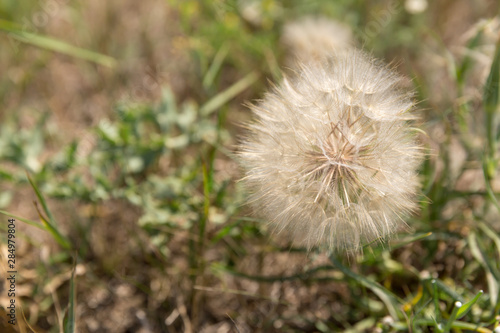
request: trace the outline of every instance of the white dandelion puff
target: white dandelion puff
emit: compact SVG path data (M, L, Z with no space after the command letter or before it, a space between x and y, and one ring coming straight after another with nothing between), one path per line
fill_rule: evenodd
M363 244L386 237L405 224L402 218L416 208L415 197L419 184L416 173L422 155L410 122L415 117L412 94L401 89L401 78L372 58L353 49L323 61L302 66L295 77L285 79L257 104L251 106L255 118L248 126L248 133L240 148L240 160L246 174L244 181L251 193L250 201L257 212L269 221L276 231L289 233L295 242L311 247L318 246L333 250L358 251Z

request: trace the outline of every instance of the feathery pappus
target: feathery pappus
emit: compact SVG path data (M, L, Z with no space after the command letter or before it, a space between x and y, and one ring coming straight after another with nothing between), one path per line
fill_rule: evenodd
M331 250L359 251L363 244L386 237L405 224L403 217L416 208L415 198L419 185L417 171L422 155L411 120L415 119L413 95L400 87L402 78L373 58L358 50L351 49L320 62L313 62L301 66L294 77L285 79L266 94L263 100L250 106L255 119L247 125L246 137L241 143L239 157L245 172L244 182L251 193L250 202L258 214L267 219L276 232L288 232L294 242L311 247L317 246Z

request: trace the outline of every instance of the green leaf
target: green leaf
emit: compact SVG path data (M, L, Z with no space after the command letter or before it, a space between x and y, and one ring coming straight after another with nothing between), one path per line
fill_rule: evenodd
M335 275L333 269L335 269L330 265L318 266L303 272L299 272L295 274L289 275L274 275L262 276L245 274L245 273L237 271L230 267L225 266L219 263L212 263L211 268L215 271L219 271L233 275L239 277L251 280L261 282L268 283L298 280L305 281L342 281L342 276ZM326 277L317 277L316 273L323 271L333 271Z
M96 63L111 68L116 66L117 62L114 58L74 46L59 40L49 37L24 31L20 26L12 22L0 19L0 29L8 33L8 36L24 43L30 44L38 47L64 54Z
M491 185L491 182L494 177L495 169L497 168L493 165L495 164L494 160L489 158L485 155L483 158L483 172L487 194L490 200L500 213L500 204L498 201Z
M458 312L459 312L463 305L461 302L457 301L456 301L454 305L454 307L450 316L447 321L445 326L443 330L445 332L449 332L451 329L454 322L458 317Z
M471 252L473 256L483 267L486 273L486 277L492 306L496 306L498 298L499 292L499 279L498 272L494 268L494 263L492 264L488 259L488 257L478 243L476 234L473 231L468 238L468 242Z
M430 282L435 285L436 290L438 290L449 296L453 301L457 301L464 302L463 298L453 290L441 280L439 279L434 279ZM436 299L439 300L439 293L436 294Z
M219 231L217 233L214 237L212 237L210 242L211 242L212 245L216 243L221 239L227 235L236 227L240 225L243 221L244 220L239 219L234 222L224 227Z
M491 67L490 72L485 85L483 95L483 102L487 113L495 112L500 100L499 96L500 90L500 40L496 46L496 50Z
M200 108L200 113L205 116L210 114L215 111L230 100L243 91L256 81L258 79L258 75L253 72L241 79L230 87L224 91L218 94L211 99Z
M75 306L76 298L76 288L75 275L76 263L74 265L70 281L69 300L68 309L68 313L65 318L64 329L64 333L74 333L76 326L76 310Z
M30 184L35 192L36 195L42 206L45 213L48 217L52 224L54 221L54 219L48 207L44 198L41 194L38 188L31 178L27 172L26 174Z
M493 333L492 331L487 328L480 326L482 325L456 321L454 321L451 326L451 328L461 330L465 330L473 332L488 333ZM415 325L426 326L435 326L435 321L432 319L418 319L414 321ZM439 328L435 328L438 329L439 332Z
M432 235L432 232L429 232L425 233L420 233L411 237L407 239L404 239L397 243L393 244L391 244L390 250L392 251L396 249L400 248L412 243L428 237Z
M203 82L203 86L206 90L207 89L211 86L214 80L222 65L224 60L228 54L229 48L228 44L226 43L225 45L224 43L215 56L213 61L210 67L204 77Z
M489 227L489 226L484 223L479 223L479 227L486 235L492 239L496 246L497 251L498 255L498 260L500 260L500 238L496 233L496 232Z
M356 273L340 263L332 254L330 259L334 266L347 276L353 279L367 288L368 288L374 293L383 301L387 308L391 316L396 320L403 317L402 311L399 308L396 296L388 290L378 283Z
M497 44L495 53L488 78L485 85L483 93L483 103L486 114L485 123L487 132L488 150L488 154L490 161L494 159L494 155L496 152L496 144L497 124L496 113L498 108L500 97L500 39ZM493 177L491 173L488 176Z
M5 214L3 215L9 216L17 220L19 220L27 224L38 228L42 230L46 230L44 227L44 226L37 222L27 219L14 215L6 211L2 210L0 210L0 213Z
M460 65L456 70L456 77L457 81L459 84L463 84L465 79L465 75L468 70L470 69L472 62L470 54L466 54ZM474 49L478 46L482 36L483 36L484 27L484 25L470 41L467 46L468 51L469 50L473 50Z
M481 291L479 291L473 299L466 303L461 306L457 313L456 318L456 319L460 319L463 317L469 312L471 308L477 301L482 295L484 293L481 289Z
M200 220L199 233L199 251L203 250L205 235L206 224L209 216L210 204L210 196L212 185L211 171L207 170L207 168L205 164L202 165L203 178L204 200L203 216Z
M57 228L56 229L56 224L54 219L48 207L44 198L41 194L38 188L29 175L27 174L28 179L32 187L35 192L37 197L41 204L45 213L48 217L48 220L42 215L35 201L35 206L40 219L42 223L45 228L63 248L67 249L71 249L71 244L67 238L61 234Z
M437 326L437 322L436 322L441 316L441 314L439 308L439 302L438 291L437 282L434 278L431 282L433 292L432 294L433 298L434 310L434 316L433 320Z
M71 249L71 246L69 241L43 216L35 202L35 207L39 216L40 219L45 228L63 248L67 249Z

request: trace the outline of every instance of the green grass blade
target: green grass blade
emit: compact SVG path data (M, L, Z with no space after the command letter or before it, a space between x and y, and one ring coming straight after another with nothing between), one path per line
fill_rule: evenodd
M441 280L439 279L433 279L435 285L438 291L443 292L455 301L459 301L463 303L465 301L464 300L457 292L453 290L446 284ZM439 294L440 293L436 294L438 300L439 298Z
M43 225L37 222L27 219L17 216L3 210L0 210L0 213L13 218L17 220L19 220L27 224L38 228L42 230L46 230Z
M466 303L462 305L458 311L457 316L456 314L456 319L460 319L466 315L470 310L471 308L477 301L482 295L484 293L481 289L481 291L479 291L473 299Z
M465 80L465 76L466 72L470 69L473 63L470 54L466 54L460 65L457 69L456 78L459 85L463 85ZM467 47L468 50L472 50L476 48L479 44L483 35L484 25L471 40L468 44Z
M493 333L492 331L487 328L481 326L477 324L468 323L464 322L456 321L452 323L451 327L452 329L465 330L472 332L489 333ZM431 319L432 320L426 319L419 319L414 321L416 325L427 326L433 326L435 322Z
M407 239L404 239L397 243L393 244L391 244L390 250L392 251L396 249L400 248L412 243L428 237L432 235L432 232L429 232L425 233L421 233L411 237Z
M356 273L351 270L342 264L331 254L330 260L333 264L338 269L347 276L353 279L362 285L369 289L379 297L386 306L391 316L396 320L403 317L401 310L399 309L397 299L395 295L378 283Z
M24 31L19 27L15 23L3 20L0 20L0 30L7 32L9 36L21 42L74 57L96 63L111 68L116 66L117 62L114 58L74 46L62 41L49 37Z
M289 281L297 280L306 281L318 281L322 280L333 281L341 281L342 276L337 276L332 274L327 277L320 277L316 276L316 273L324 271L331 271L335 268L330 265L321 266L315 267L303 272L299 272L295 274L289 275L273 275L263 276L251 275L241 272L237 271L230 267L225 266L219 263L214 263L210 266L214 271L218 271L233 275L239 277L254 281L269 283Z
M65 318L64 329L64 333L74 333L76 326L76 311L75 313L76 293L75 270L76 266L74 266L73 269L70 281L69 299L68 310L67 316Z
M486 82L484 89L483 97L483 101L486 112L490 113L494 113L498 106L500 100L499 95L500 91L500 41L496 44L496 49L489 75Z
M483 95L483 103L486 114L486 124L488 147L488 155L490 159L489 163L492 163L496 149L496 141L497 127L496 114L500 99L500 40L497 44L495 53L488 78L485 85ZM494 175L490 174L488 175L491 177ZM492 169L488 166L488 170Z
M451 330L452 326L452 325L457 318L458 316L458 312L459 312L463 305L461 302L457 301L455 303L451 314L447 321L445 326L443 330L444 332L448 332Z
M239 219L234 222L224 227L219 231L214 235L216 236L211 237L210 243L213 245L214 244L221 240L222 238L226 236L236 227L240 225L243 221L242 219Z
M486 273L487 282L492 306L496 306L498 298L499 292L499 277L497 276L498 272L495 271L492 264L488 261L487 257L484 252L480 247L478 243L476 234L472 232L468 238L468 242L471 252L473 256L483 267Z
M491 183L492 180L494 176L494 174L496 167L494 161L495 160L490 159L486 156L484 156L483 161L483 173L485 181L485 185L488 197L500 213L500 204L492 188Z
M38 199L42 206L44 211L48 218L51 223L55 223L55 221L50 211L44 198L36 185L31 178L28 173L26 174L30 184L32 187Z
M500 238L496 233L496 232L492 230L489 226L484 223L480 223L479 226L479 227L485 234L486 235L492 239L495 244L497 251L498 256L497 260L500 260Z
M200 108L200 113L204 116L210 115L212 113L251 85L258 79L258 75L254 72L252 72L241 79L230 87L224 91L216 95Z
M437 322L435 322L441 318L441 315L439 305L438 289L437 284L437 282L434 278L431 282L433 292L432 297L433 295L434 313L434 319L436 326L437 324Z
M71 249L71 243L44 217L39 210L39 209L35 201L35 206L37 210L40 219L42 223L46 229L62 247L68 250Z
M29 175L27 174L28 179L36 195L42 206L45 213L48 217L48 220L43 216L35 202L35 206L38 213L40 219L42 223L45 228L63 248L67 249L71 249L71 244L67 238L60 233L56 226L56 222L51 213L44 198L36 185Z
M211 171L207 170L207 168L205 164L202 165L203 178L204 200L203 210L204 210L203 216L200 221L199 232L199 252L200 256L204 246L205 234L206 224L209 216L210 204L210 195L212 187L212 183L213 181L211 175Z
M228 44L224 44L219 50L215 56L213 61L205 76L204 75L203 83L202 83L204 88L207 89L211 86L214 80L222 65L224 60L228 53L229 49L229 48Z

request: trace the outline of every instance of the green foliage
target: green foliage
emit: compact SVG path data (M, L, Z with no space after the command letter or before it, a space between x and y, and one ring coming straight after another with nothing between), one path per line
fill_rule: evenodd
M7 161L13 163L31 172L39 172L42 167L38 157L45 148L44 127L47 115L43 115L38 120L33 129L19 129L17 125L20 120L15 116L2 124L2 129L0 132L0 160ZM20 181L20 178L24 178L23 172L13 173L7 171L0 167L0 175L7 180L15 180Z
M0 19L0 31L6 32L9 38L11 38L17 41L33 45L45 49L57 52L96 63L104 66L111 67L116 66L116 60L111 57L77 47L59 40L49 37L22 30L22 27L11 22Z
M69 291L69 302L67 311L67 315L64 319L64 333L74 333L76 328L76 284L75 271L75 267L74 267L71 275Z

